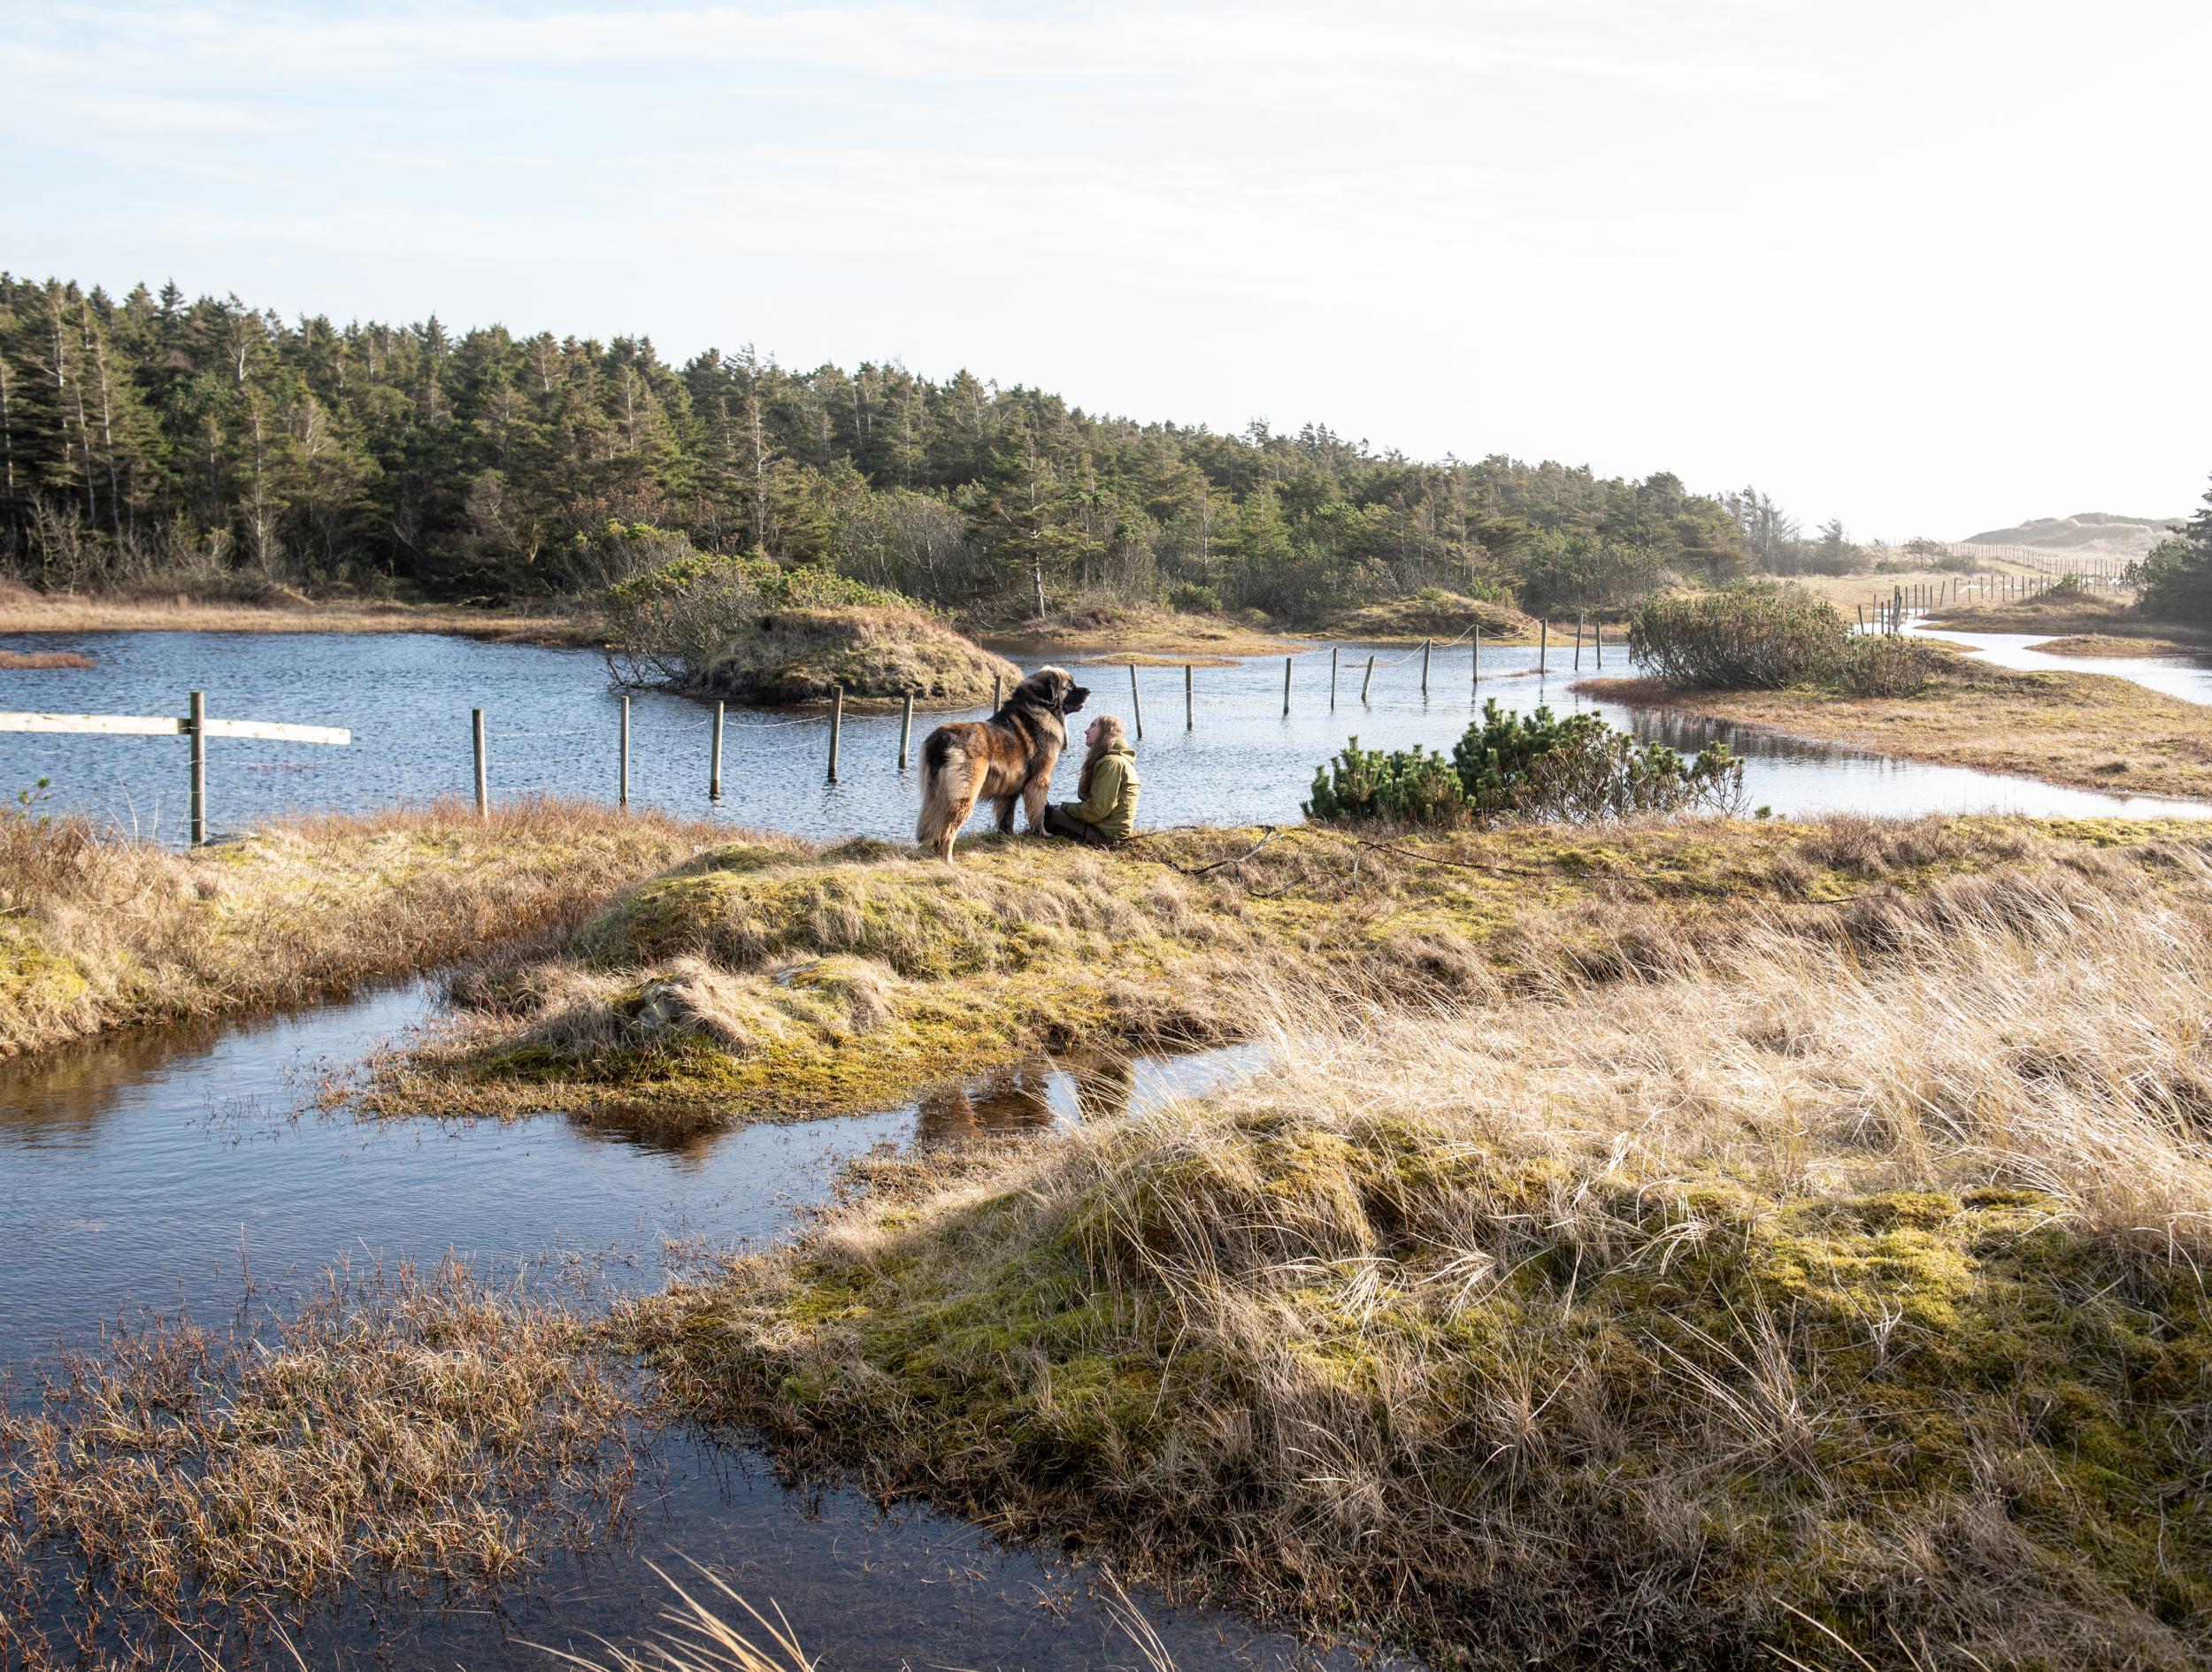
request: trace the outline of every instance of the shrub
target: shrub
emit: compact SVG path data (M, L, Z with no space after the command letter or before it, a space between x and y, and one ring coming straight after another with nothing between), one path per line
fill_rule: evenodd
M1175 613L1194 614L1219 613L1224 607L1220 594L1213 586L1183 581L1171 587L1166 595L1167 607Z
M1939 654L1928 641L1901 636L1879 635L1850 638L1833 671L1833 681L1846 694L1868 697L1908 697L1918 694L1932 679Z
M646 525L610 522L595 540L598 548L636 543L670 556L649 571L618 581L600 594L608 632L607 658L616 679L623 684L687 686L754 618L782 609L919 608L900 594L814 566L782 567L768 558L699 552L681 534L669 534Z
M1380 821L1411 825L1448 825L1507 816L1585 822L1648 812L1732 809L1740 796L1742 764L1723 744L1709 744L1691 761L1664 744L1640 742L1591 713L1557 718L1547 706L1526 715L1502 713L1494 698L1457 742L1449 759L1417 746L1409 751L1361 750L1355 737L1334 761L1317 770L1306 815L1320 822Z
M1311 801L1303 807L1308 817L1324 822L1382 821L1411 825L1449 825L1463 822L1470 811L1466 792L1451 760L1417 745L1410 751L1362 750L1355 735L1333 763L1317 770Z
M1825 602L1767 586L1721 593L1661 597L1647 603L1631 620L1629 646L1632 660L1671 686L1724 688L1778 688L1827 675L1847 652L1850 636L1841 613Z

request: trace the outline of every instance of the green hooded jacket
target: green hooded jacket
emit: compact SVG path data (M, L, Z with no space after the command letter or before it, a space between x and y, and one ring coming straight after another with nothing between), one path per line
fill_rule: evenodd
M1093 772L1090 794L1086 799L1067 808L1068 816L1093 825L1111 840L1123 840L1132 834L1141 786L1133 749L1124 742L1112 745L1098 760Z

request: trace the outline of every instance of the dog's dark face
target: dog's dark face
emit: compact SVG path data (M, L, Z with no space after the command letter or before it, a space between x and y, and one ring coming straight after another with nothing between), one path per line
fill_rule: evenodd
M1027 701L1063 717L1081 709L1090 694L1089 688L1076 684L1065 671L1056 667L1046 667L1025 679L1016 693L1016 702Z

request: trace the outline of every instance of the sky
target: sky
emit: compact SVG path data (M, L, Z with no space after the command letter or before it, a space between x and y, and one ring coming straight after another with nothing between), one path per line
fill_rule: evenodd
M433 5L12 4L0 11L0 141L10 154L0 268L124 288L164 280L296 314L649 337L666 357L749 343L790 366L881 361L1051 388L1086 410L1231 428L1317 425L1414 456L1555 458L1611 475L1671 471L1701 492L1756 485L1809 525L1839 516L1855 538L1957 537L2037 515L2186 512L2212 472L2211 4L2141 0L1576 0L1158 5L448 4Z

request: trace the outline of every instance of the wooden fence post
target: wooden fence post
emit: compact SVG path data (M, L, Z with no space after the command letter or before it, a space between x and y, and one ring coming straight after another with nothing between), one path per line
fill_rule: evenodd
M1599 622L1594 628L1594 655L1596 670L1601 671L1602 668L1603 631L1602 623Z
M1129 671L1135 736L1141 741L1143 736L1142 713L1137 669L1133 661L1129 666Z
M1283 715L1286 717L1290 712L1292 667L1293 657L1286 656L1285 659Z
M474 801L476 811L480 818L488 817L488 809L486 737L484 710L480 707L472 709Z
M1429 679L1432 643L1432 639L1425 639L1423 648L1423 662L1421 687L1423 697L1426 698L1429 693Z
M1578 611L1574 652L1573 658L1573 671L1579 673L1586 618L1583 612Z
M841 737L841 717L844 697L842 685L837 685L833 687L827 780L831 784L837 783L840 750Z
M1366 671L1363 681L1361 698L1363 704L1367 702L1369 690L1375 664L1375 656L1371 652L1367 660Z
M1540 621L1540 680L1547 671L1548 662L1548 617Z
M1185 669L1187 731L1194 730L1194 688L1193 665L1187 663Z
M899 752L899 770L902 772L909 769L910 752L915 696L914 691L910 688L904 694Z
M626 809L629 799L630 769L630 733L631 703L628 695L620 697L618 732L618 809Z
M992 702L992 710L995 715L1002 704L1002 675L994 674L994 690Z
M1481 639L1481 630L1479 621L1473 628L1472 640L1472 674L1470 689L1479 686L1479 680Z
M189 722L191 732L189 770L188 816L190 844L195 847L206 845L206 766L205 700L204 691L195 690L189 694Z
M1337 705L1337 694L1340 647L1333 645L1332 651L1329 706L1331 712L1334 712Z
M710 775L710 801L718 801L720 798L725 734L726 701L717 700L711 733Z

